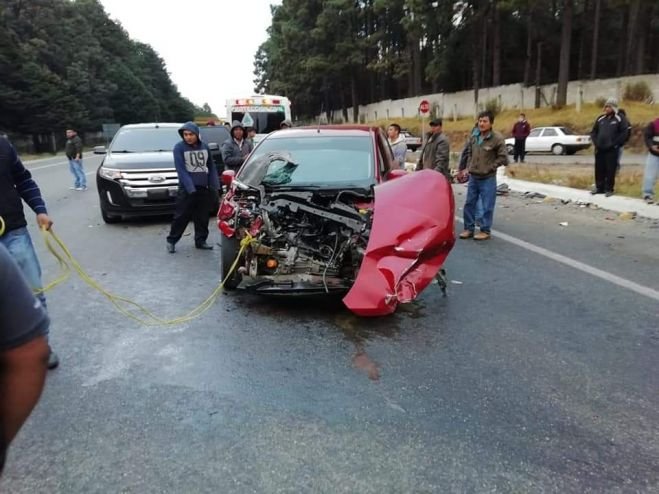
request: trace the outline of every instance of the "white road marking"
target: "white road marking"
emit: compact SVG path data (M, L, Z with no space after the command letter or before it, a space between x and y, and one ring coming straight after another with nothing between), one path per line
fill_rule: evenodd
M27 167L30 172L36 171L62 165L63 164L68 164L68 161L62 161L64 162L60 162L52 164L33 168L29 167Z
M535 253L552 260L558 262L616 285L657 301L659 301L659 291L642 285L589 265L539 246L495 230L492 230L492 234L505 241L529 251ZM462 219L456 217L456 220L462 223Z

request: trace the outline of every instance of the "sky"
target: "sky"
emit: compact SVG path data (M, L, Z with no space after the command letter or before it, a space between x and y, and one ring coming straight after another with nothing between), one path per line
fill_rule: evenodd
M191 0L184 2L169 0L100 0L111 19L119 21L131 38L151 45L164 60L172 79L183 96L200 106L207 102L218 116L225 116L225 99L252 95L254 90L254 56L260 44L268 38L266 30L271 24L270 4L279 4L282 0Z

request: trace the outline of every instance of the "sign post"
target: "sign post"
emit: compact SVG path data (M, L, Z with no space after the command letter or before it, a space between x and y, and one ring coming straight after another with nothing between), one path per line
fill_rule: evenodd
M418 110L421 118L422 130L422 137L421 135L423 146L426 142L425 121L425 117L429 114L430 110L430 103L426 100L422 100L419 105Z

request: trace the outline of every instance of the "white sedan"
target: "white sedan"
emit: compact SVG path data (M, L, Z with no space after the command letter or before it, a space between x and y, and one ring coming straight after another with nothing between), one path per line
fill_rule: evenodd
M422 146L422 138L414 136L408 131L404 130L400 132L404 137L407 148L414 152Z
M532 153L537 152L539 153L550 152L555 155L573 154L582 149L585 149L591 146L591 140L590 136L584 135L578 135L566 127L541 127L532 129L526 141L526 153ZM514 150L515 138L508 138L505 142L509 154L513 154Z

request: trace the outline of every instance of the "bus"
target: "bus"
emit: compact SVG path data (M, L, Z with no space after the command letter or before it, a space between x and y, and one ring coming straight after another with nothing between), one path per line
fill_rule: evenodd
M287 97L272 95L256 95L247 97L228 99L226 103L227 117L228 122L239 121L246 127L252 127L256 129L257 133L257 138L265 135L280 128L280 124L285 120L291 120L291 105L290 101Z

